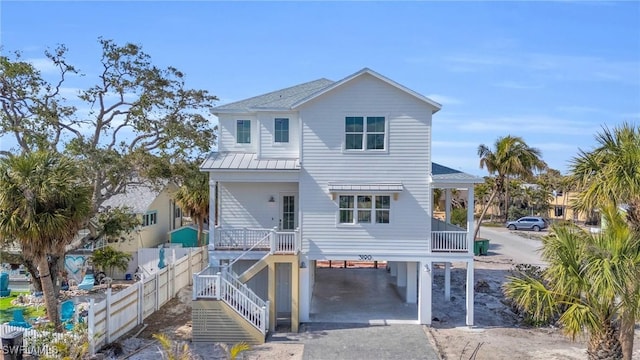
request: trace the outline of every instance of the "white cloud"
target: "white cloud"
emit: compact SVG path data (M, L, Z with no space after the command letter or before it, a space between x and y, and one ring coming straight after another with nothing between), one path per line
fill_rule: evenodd
M545 134L564 135L592 134L596 132L599 128L590 123L543 115L516 115L514 116L501 116L484 118L462 119L457 119L451 122L459 131L470 132L498 132L507 134L516 132L520 134Z
M425 96L437 102L442 105L447 105L460 104L463 102L462 101L456 98L449 96L438 94L432 94Z
M508 80L504 81L493 84L494 86L503 88L512 89L526 90L531 89L540 89L544 87L543 85L539 84L530 84Z
M57 73L58 69L53 62L49 59L45 57L46 58L34 58L26 59L26 61L30 63L39 71L44 74L50 74Z

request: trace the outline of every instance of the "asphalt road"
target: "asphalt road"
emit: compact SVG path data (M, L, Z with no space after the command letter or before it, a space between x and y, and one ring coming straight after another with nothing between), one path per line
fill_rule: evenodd
M517 235L518 232L513 232L505 228L481 227L479 237L489 239L489 255L494 254L502 255L511 259L515 263L526 263L541 266L546 266L540 257L539 250L542 244L540 240L532 239Z

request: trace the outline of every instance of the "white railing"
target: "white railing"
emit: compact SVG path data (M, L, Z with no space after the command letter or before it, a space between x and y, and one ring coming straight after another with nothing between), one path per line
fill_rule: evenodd
M194 274L194 278L193 299L211 299L222 300L230 306L240 315L265 335L268 328L269 312L269 304L261 299L244 284L239 281L234 273L230 271L223 271L214 275Z
M273 231L272 229L250 228L225 228L217 227L214 229L215 243L215 249L239 249L246 250L252 247L261 241L264 237L268 235Z
M431 236L431 252L465 252L469 251L467 231L432 231Z
M267 250L273 254L294 254L300 252L301 244L298 228L294 231L278 231L275 229L252 229L248 228L236 229L229 229L218 227L215 230L214 246L216 250L244 250L246 252L253 250ZM243 254L237 258L242 258Z

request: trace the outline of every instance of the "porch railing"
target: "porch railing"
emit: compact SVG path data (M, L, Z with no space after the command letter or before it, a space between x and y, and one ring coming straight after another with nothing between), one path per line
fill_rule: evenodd
M261 299L244 284L239 281L234 273L230 271L224 271L214 274L210 274L210 267L201 272L193 275L193 299L212 299L224 301L230 306L240 315L265 335L268 328L269 312L269 303Z
M468 235L466 231L433 231L431 234L431 252L465 252L469 251L468 239Z
M299 252L301 247L300 234L298 229L291 231L279 231L275 229L245 228L226 228L216 227L214 235L214 246L216 250L241 250L245 251L254 250L259 250L268 251L273 254L294 254ZM264 240L268 237L267 241Z

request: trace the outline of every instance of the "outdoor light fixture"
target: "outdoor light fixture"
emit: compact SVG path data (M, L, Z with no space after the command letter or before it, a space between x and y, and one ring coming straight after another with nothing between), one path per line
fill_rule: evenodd
M305 268L307 267L305 262L304 261L300 263L300 268L304 269Z
M273 195L269 198L268 202L273 203L275 202L275 199Z

